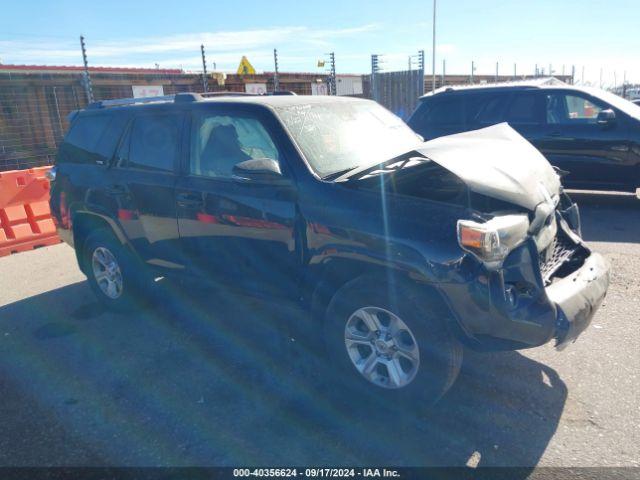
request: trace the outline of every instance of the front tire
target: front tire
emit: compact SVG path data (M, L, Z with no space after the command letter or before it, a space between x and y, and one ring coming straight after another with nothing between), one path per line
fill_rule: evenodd
M410 408L421 410L436 403L453 384L459 373L462 361L462 346L454 337L447 327L447 310L433 292L420 290L412 285L389 284L370 277L360 277L344 285L333 297L326 312L325 330L326 348L341 388L353 395L375 397L396 408L400 404L405 404Z
M147 270L114 236L108 229L99 229L89 234L84 244L83 254L85 269L90 287L101 303L111 310L122 312L129 311L140 305L143 301L145 290L151 286L150 276Z

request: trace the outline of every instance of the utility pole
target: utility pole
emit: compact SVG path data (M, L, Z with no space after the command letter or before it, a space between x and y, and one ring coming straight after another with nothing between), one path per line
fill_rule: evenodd
M436 53L436 0L433 0L433 13L432 46L432 92L436 91L435 90L435 83L436 73L435 69Z
M85 90L87 97L88 103L93 103L94 99L91 80L88 67L88 63L84 38L81 34L80 41L82 54L84 67L84 82Z
M204 45L202 43L201 45L201 52L203 68L203 89L204 93L208 93L208 79L206 61Z
M550 62L549 66L549 70L548 73L549 77L553 76L553 72L554 73L552 68L552 64Z
M499 73L499 62L496 62L496 68L495 79L495 83L499 82L498 81Z
M337 95L336 73L335 58L335 52L329 53L330 61L330 95Z
M535 70L534 75L536 78L540 75L539 74L538 64L535 64Z
M575 65L572 65L571 76L571 83L572 85L575 84Z
M474 82L474 74L476 69L474 61L472 60L471 64L471 68L470 83L473 84Z
M514 65L514 70L513 79L516 80L517 78L517 66L515 62Z
M274 48L274 64L275 68L274 75L274 90L275 92L279 91L279 79L278 62L278 58L277 49Z

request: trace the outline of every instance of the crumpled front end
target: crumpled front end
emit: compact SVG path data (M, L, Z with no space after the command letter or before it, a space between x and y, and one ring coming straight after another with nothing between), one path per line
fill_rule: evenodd
M557 347L562 348L575 339L588 325L605 297L609 283L609 267L602 256L591 251L580 238L580 224L578 208L564 193L539 204L530 215L530 230L526 241L510 252L499 268L490 268L469 254L463 261L463 270L467 271L470 282L465 285L443 285L442 289L467 336L471 339L471 345L479 348L494 349L526 348L541 345L555 339Z

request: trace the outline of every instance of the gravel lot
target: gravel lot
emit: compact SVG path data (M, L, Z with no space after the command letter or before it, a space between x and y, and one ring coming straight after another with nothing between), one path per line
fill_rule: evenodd
M66 244L0 258L0 465L358 465L603 466L640 466L640 201L632 195L583 193L574 195L582 207L584 238L611 261L613 274L609 294L589 329L563 353L548 346L526 351L489 354L467 353L461 378L428 418L419 418L411 412L382 413L377 405L336 404L322 378L309 372L304 348L284 334L298 313L254 299L201 292L194 294L170 285L156 307L135 315L111 315L97 304L75 262L74 253Z

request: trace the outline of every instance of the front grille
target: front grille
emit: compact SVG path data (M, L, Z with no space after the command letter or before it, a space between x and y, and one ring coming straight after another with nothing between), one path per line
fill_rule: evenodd
M550 245L540 253L540 268L545 287L550 284L552 277L565 262L571 258L577 249L577 245L572 242L564 232L559 228L556 236Z

